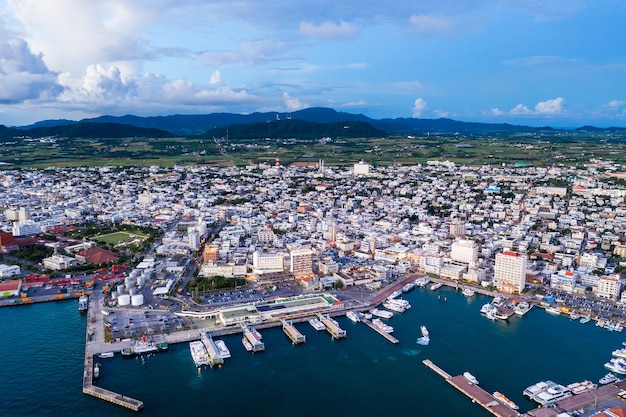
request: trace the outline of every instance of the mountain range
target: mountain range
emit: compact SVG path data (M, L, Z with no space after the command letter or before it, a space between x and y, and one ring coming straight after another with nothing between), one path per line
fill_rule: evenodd
M62 119L41 121L31 125L10 128L0 125L0 138L6 140L18 136L118 137L159 137L209 135L215 136L229 126L229 135L244 135L264 136L267 129L259 124L266 123L281 127L272 131L272 136L292 137L296 135L320 136L335 136L340 133L354 137L357 131L364 136L427 134L425 133L470 135L478 134L554 131L552 127L536 127L498 123L463 122L446 118L433 119L399 118L372 119L362 114L339 112L333 109L315 107L289 113L269 112L245 114L225 113L214 113L202 115L179 115L144 117L131 115L121 116L104 116L76 121ZM590 132L624 133L626 128L598 128L591 126L584 126L575 130ZM358 128L349 132L340 125L349 122L358 123ZM258 129L263 130L260 135Z

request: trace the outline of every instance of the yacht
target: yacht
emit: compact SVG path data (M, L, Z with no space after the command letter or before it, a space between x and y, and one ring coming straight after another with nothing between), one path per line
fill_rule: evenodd
M398 290L394 292L387 298L389 299L393 299L401 295L402 295L402 291L400 290Z
M325 330L325 326L324 325L319 319L314 317L314 318L309 319L308 321L314 329L319 331L324 330Z
M232 357L231 356L231 354L228 348L223 340L214 340L215 345L217 348L219 352L220 357L224 358L224 359Z
M589 316L585 316L581 317L579 322L582 324L585 324L592 320L591 319Z
M355 323L356 323L360 322L360 318L358 314L354 311L349 311L346 313L346 317Z
M494 308L486 313L486 317L491 320L494 321L498 319L496 316L496 309Z
M467 371L466 370L463 374L463 377L471 383L478 386L479 382L476 377L469 372Z
M626 374L626 360L622 358L612 358L608 362L604 364L604 367L614 373L625 374Z
M372 324L379 329L388 334L393 333L394 330L393 327L385 323L380 319L376 318L372 320Z
M191 341L189 344L190 352L196 366L197 367L205 366L210 364L209 356L204 345L201 341Z
M566 387L559 384L555 384L555 385L542 392L541 392L530 398L534 401L544 406L550 404L555 403L570 397L574 394Z
M419 327L422 334L422 336L428 338L429 336L429 332L426 327L427 326L423 325Z
M435 283L431 285L430 288L432 291L436 291L437 290L443 286L443 283Z
M533 305L527 301L521 301L520 303L515 306L514 313L517 315L522 316L532 309Z
M403 286L402 291L404 293L411 291L415 286L416 285L415 282L410 282Z
M618 381L618 377L612 373L610 372L603 376L605 377L600 378L599 383L604 385L612 383Z
M491 311L495 309L495 307L490 303L486 303L481 307L480 311L482 314L486 314Z
M612 351L612 356L620 358L626 359L626 347Z
M403 313L407 310L399 304L391 302L392 301L388 300L382 303L383 307L394 312L401 313Z
M597 384L595 384L589 380L585 380L585 381L568 384L567 387L575 395L581 394L592 390L596 388L597 388Z
M493 306L494 306L498 307L502 305L504 301L502 297L498 296L496 296L492 301Z
M495 398L500 402L512 409L515 410L519 409L518 405L509 399L503 394L496 390L493 394L494 398Z
M475 295L475 291L471 288L467 287L463 289L462 294L467 297L471 297Z
M549 380L545 381L541 381L528 387L523 391L523 395L524 395L531 398L536 395L544 391L553 386L558 385L554 382Z
M431 281L426 277L419 277L421 278L416 278L415 283L418 287L425 287Z
M505 313L500 311L497 309L493 310L492 310L495 318L501 320L508 320L509 316Z
M560 315L561 313L561 312L558 308L551 306L546 308L546 312L556 315Z
M388 311L375 308L371 310L370 309L370 313L375 316L388 319L392 317L393 317L393 313L389 311Z
M112 351L108 351L110 352L104 352L99 354L98 357L101 358L113 358L114 356L114 352Z

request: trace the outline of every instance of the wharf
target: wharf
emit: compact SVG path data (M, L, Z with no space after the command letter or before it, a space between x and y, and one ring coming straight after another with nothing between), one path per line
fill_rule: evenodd
M207 352L209 358L209 362L210 366L216 365L220 365L224 363L224 358L222 358L211 336L206 334L207 333L202 333L201 340Z
M306 337L297 330L291 321L287 321L283 319L282 322L282 327L284 332L290 339L294 345L306 342Z
M251 345L251 349L253 352L264 351L265 349L264 343L261 339L260 334L252 328L244 325L243 334L243 338Z
M399 340L390 334L385 332L381 329L373 325L371 321L366 319L362 319L361 321L370 328L372 329L392 343L397 344L399 343Z
M326 328L326 329L331 335L333 339L346 338L346 330L342 329L337 325L335 320L331 319L329 315L322 315L320 312L319 318L322 323Z
M473 384L461 375L457 376L452 376L436 365L431 361L427 359L423 361L424 365L428 367L441 376L450 384L458 390L470 398L473 402L477 403L492 414L498 417L512 417L521 415L518 412L500 402L492 395L477 385Z

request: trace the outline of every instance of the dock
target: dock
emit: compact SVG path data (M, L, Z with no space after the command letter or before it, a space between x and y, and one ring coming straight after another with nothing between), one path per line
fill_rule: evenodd
M322 315L320 312L318 315L319 319L324 325L326 329L331 335L333 339L346 338L346 331L338 326L335 320L331 319L329 315Z
M399 340L390 334L385 332L377 327L373 325L371 321L366 319L362 319L361 321L370 328L372 329L392 343L397 344L399 343Z
M259 333L252 328L251 327L245 326L243 330L243 336L246 341L251 345L251 349L253 352L264 351L265 349Z
M224 358L220 354L211 336L206 333L202 333L201 340L208 354L209 360L209 364L211 367L215 365L222 365L224 362Z
M425 359L423 364L444 378L449 383L472 400L472 402L476 403L492 414L498 417L514 417L522 415L496 399L494 396L477 385L472 383L461 375L457 376L452 376L436 365L431 360Z
M284 332L290 339L294 345L304 343L306 342L306 337L297 330L291 321L287 321L283 319L282 322L282 327Z

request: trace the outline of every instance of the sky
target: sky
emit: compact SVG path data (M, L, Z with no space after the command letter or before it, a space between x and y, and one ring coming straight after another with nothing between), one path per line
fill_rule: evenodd
M456 120L574 128L585 125L626 127L626 1L615 0L295 0L0 0L0 125L21 126L47 119L80 119L105 115L155 116L176 114L243 113L274 111L287 113L310 107L329 107L339 111L363 114L375 119L403 117L428 118L448 117Z

